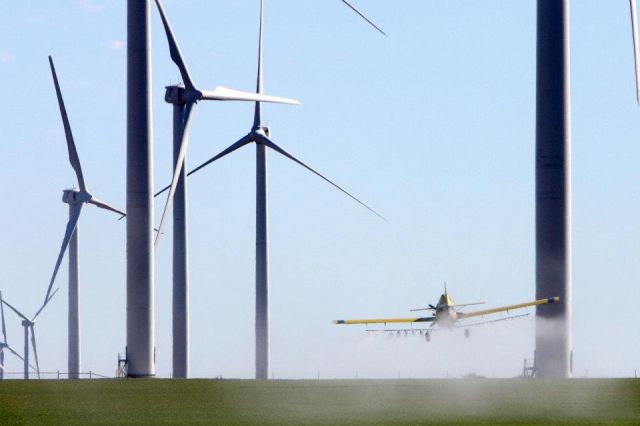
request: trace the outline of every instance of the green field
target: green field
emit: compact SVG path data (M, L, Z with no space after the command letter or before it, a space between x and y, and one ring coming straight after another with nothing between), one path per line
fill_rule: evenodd
M564 381L511 379L425 380L339 380L317 381L278 381L262 382L238 380L152 380L23 381L11 380L0 382L0 424L33 424L144 423L187 424L191 423L230 424L469 424L477 425L519 424L640 424L640 380L577 379Z

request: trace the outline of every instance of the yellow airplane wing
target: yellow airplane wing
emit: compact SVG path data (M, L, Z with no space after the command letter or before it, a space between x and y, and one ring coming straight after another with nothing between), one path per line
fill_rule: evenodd
M338 320L333 321L334 324L343 324L347 325L356 324L377 324L400 323L429 322L433 322L435 319L435 317L419 317L415 318L394 318L372 319L360 319Z
M560 301L560 298L556 296L551 298L536 300L536 301L499 307L495 308L466 313L462 312L457 312L457 318L460 319L480 316L519 309L528 307L533 306L556 303Z

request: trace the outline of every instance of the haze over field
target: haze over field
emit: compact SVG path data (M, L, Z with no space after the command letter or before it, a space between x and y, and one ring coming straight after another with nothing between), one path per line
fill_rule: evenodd
M534 425L637 424L640 417L638 380L544 380L397 380L262 381L176 380L13 381L0 386L0 398L4 403L0 409L0 421L6 423L71 424L129 424L133 418L137 423L204 424L358 424L509 425ZM23 398L25 391L34 397Z

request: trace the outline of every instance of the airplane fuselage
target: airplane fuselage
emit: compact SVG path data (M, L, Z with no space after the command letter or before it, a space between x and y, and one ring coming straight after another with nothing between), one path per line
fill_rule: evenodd
M438 326L448 328L452 328L457 320L457 314L453 307L447 308L440 311L436 313L436 318L433 324L438 324Z
M435 320L432 325L438 324L438 326L448 328L452 328L457 320L458 318L457 313L455 309L455 305L453 301L447 293L441 294L441 296L435 308Z

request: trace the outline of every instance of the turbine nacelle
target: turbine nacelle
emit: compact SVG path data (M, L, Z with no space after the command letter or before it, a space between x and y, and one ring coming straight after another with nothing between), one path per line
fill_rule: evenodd
M21 323L23 327L30 327L34 325L36 324L34 323L36 322L25 319L23 319Z
M196 103L203 98L204 95L202 91L199 90L194 87L186 87L181 82L180 84L171 86L166 86L165 98L165 102L172 104L179 104Z
M68 189L63 191L62 201L67 204L74 205L85 203L92 199L92 195L87 192L76 189Z
M203 98L203 92L202 92L197 89L193 87L189 88L187 88L182 91L182 97L183 101L185 104L190 103L196 103Z
M177 84L179 85L166 86L165 97L165 102L172 104L177 104L184 103L184 97L183 93L185 90L184 84Z
M256 127L252 130L252 133L268 137L270 137L271 133L271 128L272 127L268 126L261 125Z

